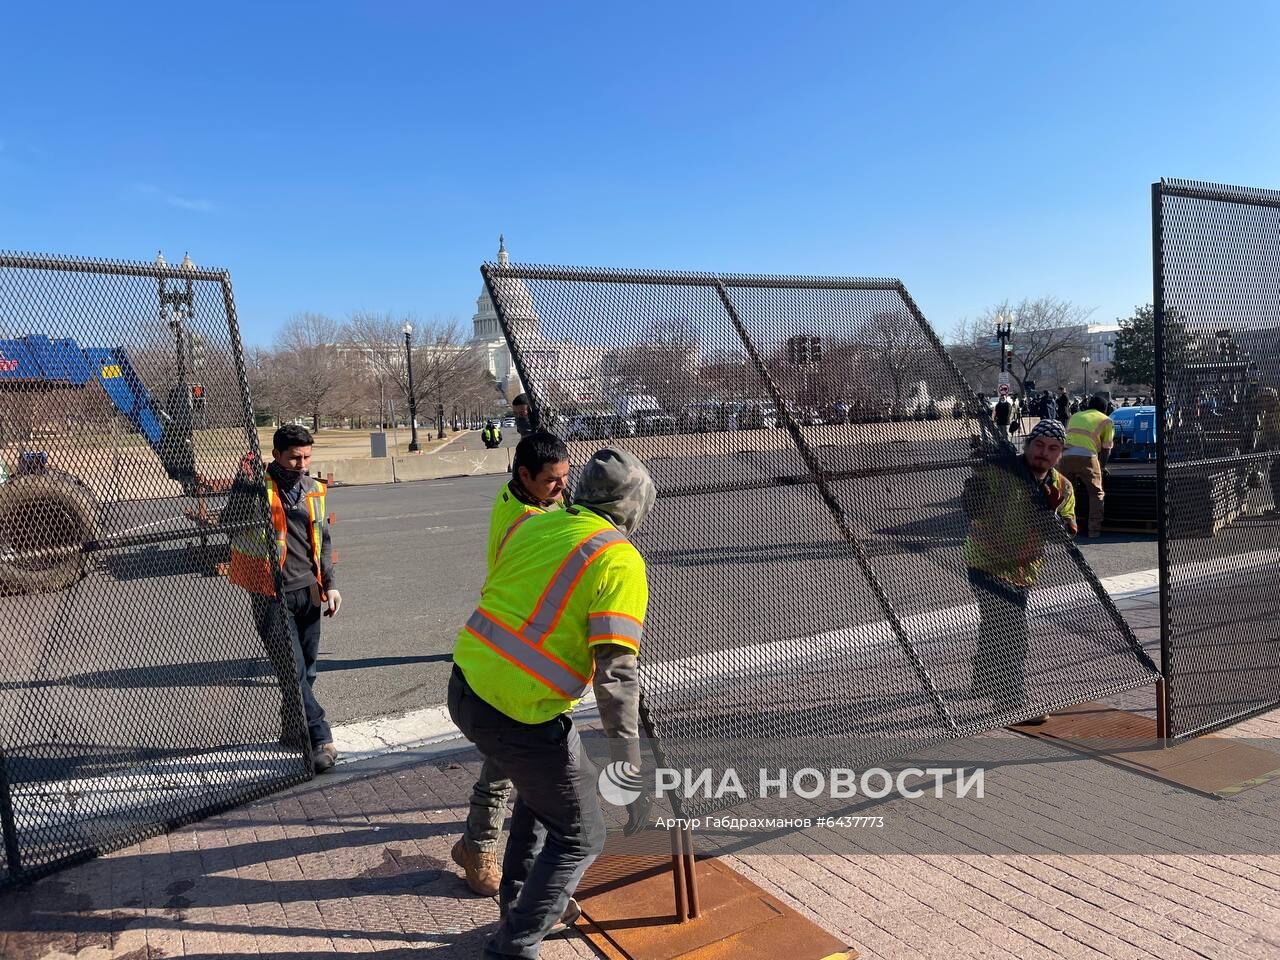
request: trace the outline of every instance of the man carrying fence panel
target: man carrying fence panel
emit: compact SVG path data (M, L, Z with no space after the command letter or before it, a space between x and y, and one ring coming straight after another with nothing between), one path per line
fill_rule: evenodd
M1027 437L1024 455L1002 452L977 467L964 486L962 505L971 525L964 547L970 585L978 604L980 623L973 665L973 696L991 699L997 712L1011 711L1026 704L1026 659L1029 643L1026 613L1029 593L1044 562L1044 546L1055 539L1067 540L1076 534L1074 490L1070 482L1055 468L1063 453L1065 438L1064 426L1056 420L1041 420Z

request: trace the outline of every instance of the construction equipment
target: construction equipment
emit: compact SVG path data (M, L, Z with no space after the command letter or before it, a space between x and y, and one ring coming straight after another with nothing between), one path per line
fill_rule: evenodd
M210 482L197 473L193 436L194 419L203 399L203 385L188 383L186 372L192 337L175 324L179 371L163 406L157 404L139 377L124 348L113 346L82 346L75 341L34 334L0 341L0 395L87 389L97 384L132 430L143 437L170 479L179 484L184 496L197 498L197 508L185 511L188 518L202 527L211 527L216 519L205 509L204 496L224 490L230 481ZM88 551L102 534L102 504L85 480L50 465L47 452L26 449L19 454L14 472L0 481L0 591L33 593L66 588L84 576Z

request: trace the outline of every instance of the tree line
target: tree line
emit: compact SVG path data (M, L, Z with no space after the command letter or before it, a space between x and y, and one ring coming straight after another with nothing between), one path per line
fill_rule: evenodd
M358 426L407 422L410 366L408 356L412 351L413 393L420 423L434 420L441 409L446 420L468 420L477 413L484 418L502 413L506 406L482 350L471 345L457 319L423 321L415 317L363 311L340 321L324 314L307 312L295 315L280 329L271 346L245 349L246 370L257 416L283 422L304 417L317 429L326 422ZM407 321L412 328L407 349L404 326Z
M1034 383L1036 391L1067 388L1069 392L1082 392L1084 375L1080 358L1091 351L1085 329L1092 310L1054 296L1012 302L1004 301L992 307L976 319L958 323L947 349L953 361L973 389L983 392L995 391L999 364L999 348L991 344L999 319L1014 319L1008 363L1012 393L1025 393L1028 381ZM1115 390L1150 393L1154 382L1154 316L1150 305L1136 307L1132 315L1116 320L1119 327L1112 356L1096 363L1099 369L1089 371L1089 377Z

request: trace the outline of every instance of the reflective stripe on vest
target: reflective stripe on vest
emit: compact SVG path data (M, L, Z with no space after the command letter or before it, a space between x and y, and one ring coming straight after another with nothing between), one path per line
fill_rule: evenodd
M262 530L245 530L232 537L229 580L248 591L268 596L276 596L275 579L267 535ZM325 512L325 488L316 482L316 489L304 494L308 511L312 567L321 590L321 599L327 599L321 572L321 558ZM274 479L268 474L265 479L267 496L279 567L282 571L287 548L287 521L282 500Z
M615 642L638 650L642 639L642 624L634 617L627 614L615 612L596 612L588 615L589 633L587 642L589 646L601 642Z
M1103 442L1101 437L1108 426L1113 424L1109 417L1099 411L1088 411L1099 414L1098 418L1081 415L1087 412L1082 412L1072 416L1068 424L1065 443L1067 448L1076 447L1091 450L1096 455L1101 451ZM1082 425L1091 421L1095 423L1091 429Z
M475 610L465 625L466 630L509 662L566 699L574 700L584 696L590 684L590 676L584 676L547 650L544 645L553 632L576 587L591 564L607 549L629 543L624 535L611 528L597 531L581 540L566 556L550 579L531 615L518 630L502 622L482 607ZM617 613L590 625L592 636L599 632L602 640L610 631L625 639L619 642L638 647L640 628L638 620ZM520 519L513 527L536 514L530 513ZM585 638L588 646L592 638Z
M626 538L615 529L599 531L581 541L567 556L548 584L533 611L520 632L536 645L541 645L551 634L578 582L592 562L605 550L627 542Z
M574 700L584 696L590 683L590 677L583 677L556 657L534 645L518 633L477 608L466 622L466 629L492 649L520 668L568 699Z

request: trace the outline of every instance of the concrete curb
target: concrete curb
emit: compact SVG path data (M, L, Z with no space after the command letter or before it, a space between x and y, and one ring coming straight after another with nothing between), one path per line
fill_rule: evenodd
M510 470L512 448L504 447L493 450L444 452L463 432L456 432L439 447L425 454L374 459L368 458L342 458L326 460L312 460L311 475L326 479L331 476L337 485L367 485L406 482L454 477L505 474Z
M394 753L411 752L463 738L452 722L445 705L436 705L399 715L381 717L335 726L332 732L341 756L339 764L356 763ZM1151 569L1105 578L1101 581L1105 590L1121 608L1142 606L1156 600L1158 591L1158 570ZM574 713L575 717L593 716L597 711L593 692L589 692Z

